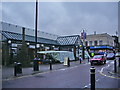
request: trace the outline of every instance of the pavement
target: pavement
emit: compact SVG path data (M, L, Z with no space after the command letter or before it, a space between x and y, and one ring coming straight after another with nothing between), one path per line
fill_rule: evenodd
M17 74L17 76L14 76L14 67L8 67L2 66L2 80L4 81L5 80L9 80L13 78L21 77L35 74L40 73L48 72L51 71L61 69L68 68L70 68L62 63L58 63L60 64L52 64L52 70L50 70L50 65L48 64L40 64L39 67L39 71L35 71L34 72L33 67L22 68L22 74ZM71 61L70 63L70 67L74 67L75 66L80 65L80 61L79 60L77 61ZM81 64L88 64L88 62L89 64L88 59L84 59L86 60L83 60Z
M100 74L107 77L116 79L120 79L120 72L119 74L120 70L119 72L120 68L120 67L116 66L117 68L117 72L115 72L114 63L114 61L113 61L108 64L106 65L108 66L102 67L101 71L100 69Z
M8 67L2 66L2 78L3 82L5 80L10 80L11 79L25 76L32 75L40 73L50 72L51 71L61 69L70 68L67 66L66 66L62 63L58 64L52 64L52 70L50 70L50 65L48 64L40 64L39 67L39 71L33 71L33 67L23 68L22 69L22 74L17 74L17 76L14 76L14 67ZM111 77L115 77L114 76L120 79L120 67L118 67L118 73L114 73L114 68L112 64L113 64L112 62L111 65L109 65L106 69L105 67L103 71L101 71L101 74L105 76L106 75ZM86 60L83 60L81 64L80 63L79 59L78 61L74 61L70 62L70 67L73 67L78 65L85 64L89 64L88 59L84 59Z

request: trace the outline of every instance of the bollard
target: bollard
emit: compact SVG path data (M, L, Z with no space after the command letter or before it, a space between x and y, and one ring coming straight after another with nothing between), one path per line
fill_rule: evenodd
M14 62L14 76L17 76L17 62Z
M120 68L120 56L118 61L119 63L118 67L119 66Z
M50 70L52 70L52 61L51 59L49 65L50 63Z
M68 57L68 67L70 67L70 61Z
M114 73L118 72L117 71L117 66L116 68L117 64L116 59L114 61Z
M91 90L95 90L95 68L93 67L91 67L90 70L91 82Z
M89 61L89 56L88 58L88 63Z

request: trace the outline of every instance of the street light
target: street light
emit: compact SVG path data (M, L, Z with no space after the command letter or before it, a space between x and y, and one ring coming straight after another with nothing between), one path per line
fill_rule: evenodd
M37 59L37 30L38 18L38 0L36 0L36 10L35 23L35 56Z
M9 55L11 51L11 45L12 41L10 40L8 40L8 44L9 48L8 46L9 50Z
M77 54L78 58L79 60L79 46L77 46L76 45L77 51L78 56Z
M42 47L44 47L44 44L41 44Z
M53 45L52 47L54 48L56 46Z
M54 51L55 46L53 45L52 47Z
M41 47L40 46L40 44L37 44L37 48Z
M11 45L12 41L10 40L8 40L8 50L7 48L8 52L8 60L11 62L12 57L10 56L12 55L11 52L12 54ZM7 62L7 61L6 60L6 62Z
M27 45L29 46L30 44L28 41Z
M8 40L8 44L11 44L11 40Z

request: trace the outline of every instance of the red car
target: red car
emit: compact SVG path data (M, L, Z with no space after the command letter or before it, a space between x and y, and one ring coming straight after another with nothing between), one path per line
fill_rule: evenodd
M95 55L90 61L91 65L96 64L94 63L101 64L106 64L106 57L103 55Z

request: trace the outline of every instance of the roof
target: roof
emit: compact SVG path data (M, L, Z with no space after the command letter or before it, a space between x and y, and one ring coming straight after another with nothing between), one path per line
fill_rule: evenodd
M81 43L80 36L78 35L74 35L72 36L66 36L58 37L57 40L48 39L40 37L37 38L37 42L40 43L46 44L59 45L80 45ZM6 38L11 40L22 41L22 34L12 32L6 31L2 31L2 35ZM25 41L30 42L31 42L35 43L35 37L34 36L26 35L25 36Z
M16 33L22 34L22 32L23 26L21 26L9 23L1 21L0 22L0 26L2 26L1 30L4 31L6 31ZM37 36L40 37L49 39L56 40L57 38L58 37L60 36L52 33L48 33L43 30L40 29L40 31L38 28L37 32ZM26 35L35 36L35 29L30 28L28 27L24 27L25 29Z
M74 45L78 43L81 43L80 36L78 35L74 35L72 36L65 36L59 37L57 38L57 42L61 45ZM77 41L78 41L78 42L77 43Z
M71 51L38 51L40 52L36 52L39 53L67 53Z
M2 35L8 39L15 40L23 41L22 40L22 34L10 32L6 31L2 31ZM38 36L37 41L38 43L49 44L59 45L56 40L53 40L39 37ZM35 37L34 36L26 35L25 36L25 41L31 42L35 42Z
M90 37L113 37L111 36L110 35L106 33L101 33L103 34L93 34L87 35L88 39Z

